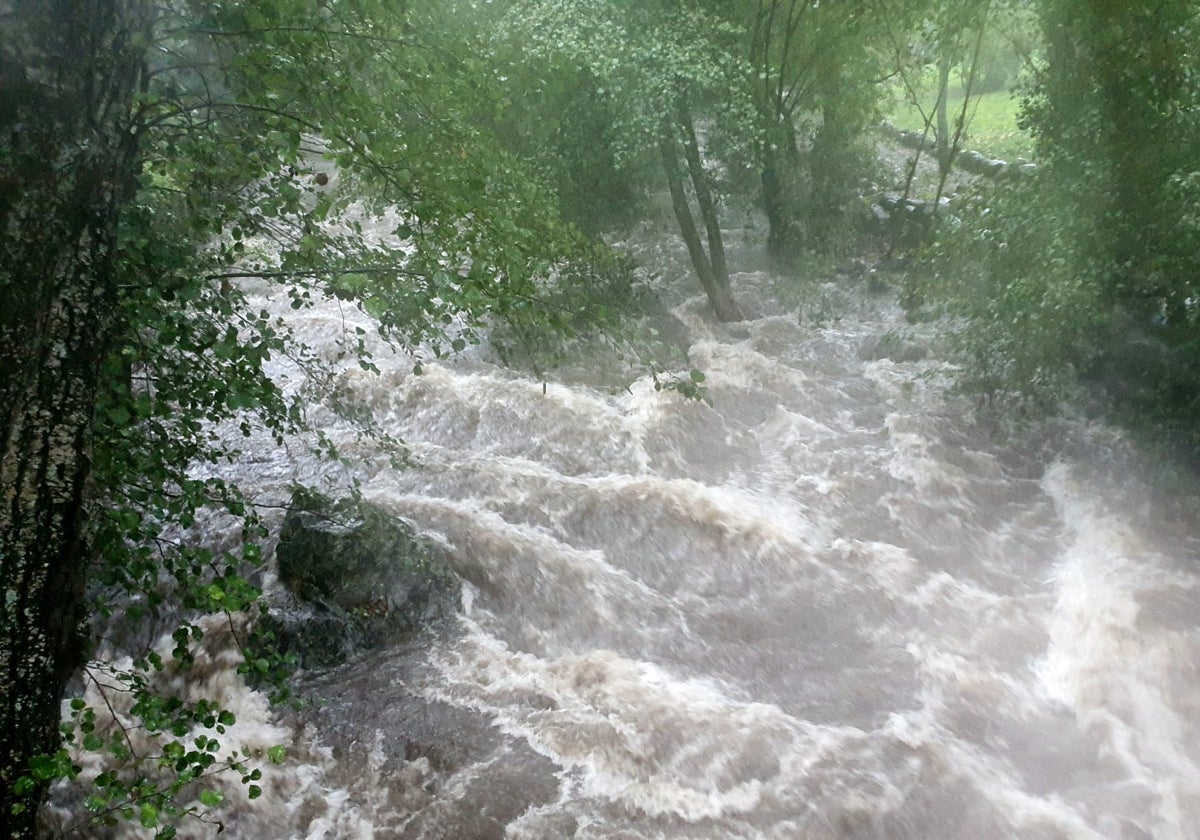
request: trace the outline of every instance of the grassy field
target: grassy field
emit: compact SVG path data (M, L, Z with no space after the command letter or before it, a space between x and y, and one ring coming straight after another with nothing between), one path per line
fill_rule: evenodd
M1016 125L1020 102L1009 91L997 91L975 98L972 104L964 148L978 151L986 155L1005 160L1032 157L1033 147L1032 138ZM902 102L897 105L890 116L891 122L898 128L915 131L923 130L923 123L919 110L910 104ZM948 113L952 122L962 109L962 94L951 93L948 103Z

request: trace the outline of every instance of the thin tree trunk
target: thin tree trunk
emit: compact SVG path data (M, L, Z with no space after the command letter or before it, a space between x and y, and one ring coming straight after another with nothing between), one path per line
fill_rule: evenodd
M782 269L791 269L790 262L800 250L795 202L790 195L797 181L800 159L792 112L796 103L797 88L807 76L808 68L798 69L791 60L803 20L812 5L794 0L759 0L754 18L750 48L750 60L758 78L752 85L762 133L757 152L764 209L768 223L767 251L772 262Z
M674 139L669 132L664 132L660 142L660 151L671 196L674 214L694 269L703 288L711 301L714 299L712 267L702 242L688 203L681 176L678 157Z
M794 129L789 115L763 115L764 124L770 125L760 153L761 168L760 179L764 211L768 222L767 254L781 268L788 268L788 262L799 250L796 231L794 203L790 195L796 181L796 174L800 161Z
M775 263L783 263L787 256L788 246L786 231L788 223L786 215L784 189L780 168L774 160L770 160L762 170L760 176L764 209L768 223L767 251L769 256Z
M706 251L689 205L683 183L679 158L673 130L665 129L660 140L660 151L672 200L673 210L693 267L704 290L719 319L725 321L738 320L740 315L726 288L724 294L715 281L712 264Z
M990 6L985 4L983 10L984 19L979 22L968 74L964 82L963 101L955 123L955 127L946 156L945 166L939 165L940 175L934 203L933 214L937 215L948 177L955 158L960 151L969 121L970 108L974 94L975 84L980 63L980 56L985 32L986 16ZM944 99L939 118L942 122L946 119Z
M84 517L100 371L117 328L118 292L114 276L119 212L134 192L139 162L138 136L130 124L134 97L145 75L138 39L150 18L143 0L51 1L19 7L2 49L28 56L18 83L22 96L6 117L21 128L5 125L0 146L0 176L20 182L20 196L0 217L5 228L0 254L0 576L6 595L0 609L0 823L5 837L34 837L37 810L49 783L35 772L32 786L22 782L36 756L53 754L59 747L60 704L67 681L84 660L85 584L89 558Z
M684 134L684 150L690 176L702 219L705 227L714 282L725 289L728 295L729 278L723 242L716 205L708 184L708 177L701 160L697 136L691 115L684 109L680 109L680 124Z
M935 107L937 124L936 131L937 157L940 176L944 179L949 172L952 162L951 138L949 132L948 108L949 81L951 70L951 61L949 55L944 54L939 58L938 69L938 96Z

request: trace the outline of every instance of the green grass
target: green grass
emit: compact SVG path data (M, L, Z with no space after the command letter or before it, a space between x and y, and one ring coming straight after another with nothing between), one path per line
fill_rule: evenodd
M1029 159L1033 152L1033 139L1017 126L1019 100L1009 91L996 91L973 98L966 137L962 148L977 151L989 156L1005 160L1012 160L1019 157ZM920 132L923 128L923 121L917 108L907 102L898 102L889 118L897 128ZM961 110L963 98L961 92L951 92L948 104L948 113L952 124ZM931 97L925 113L931 113L932 101Z

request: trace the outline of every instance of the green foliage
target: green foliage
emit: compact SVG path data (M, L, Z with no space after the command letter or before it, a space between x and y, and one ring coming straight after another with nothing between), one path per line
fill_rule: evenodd
M1036 139L1040 174L983 194L941 234L932 287L910 286L910 306L940 300L952 313L970 317L961 339L971 384L985 392L1041 393L1051 400L1075 374L1101 389L1122 418L1136 426L1164 431L1194 457L1200 440L1200 311L1199 258L1200 180L1195 171L1200 149L1200 69L1191 50L1199 8L1194 2L1131 4L1103 11L1050 0L1044 4L1046 60L1028 90L1021 121Z
M845 65L830 67L821 87L818 102L821 112L820 126L814 131L807 155L809 193L799 217L806 230L810 249L831 254L852 226L866 174L869 170L876 152L868 140L868 127L877 121L878 88L861 74L863 67Z
M473 42L459 43L443 32L414 26L434 27L444 21L415 8L408 17L387 2L341 5L280 3L267 14L262 4L206 4L202 25L216 34L214 48L227 55L227 84L237 96L236 108L219 107L224 119L244 124L266 143L271 159L261 175L248 220L220 216L224 230L243 230L243 241L264 234L278 247L280 221L289 227L286 246L271 259L252 260L248 273L282 271L296 287L296 306L304 306L310 287L322 285L336 295L360 300L380 319L388 336L413 348L423 344L438 354L453 350L444 332L448 319L466 323L466 337L493 318L505 319L511 299L531 294L552 268L589 255L586 243L559 218L554 196L534 173L480 125L482 112L496 108L498 84ZM369 212L402 207L382 236L365 234L359 206ZM312 174L334 164L337 189L322 189Z
M208 698L186 699L177 693L178 680L189 680L206 633L199 624L188 620L173 633L169 644L149 649L124 664L101 661L91 663L84 671L85 694L71 700L69 718L62 723L63 741L81 757L88 752L101 757L105 769L89 783L93 786L84 803L93 824L113 825L120 820L137 820L144 827L160 828L163 836L171 836L175 824L186 817L211 821L210 812L221 803L221 792L200 787L202 781L239 776L251 800L261 795L262 755L226 748L236 721L234 713ZM211 575L200 581L177 580L177 600L193 614L224 612L224 621L233 628L237 611L266 611L259 592L228 565L223 575ZM253 684L269 688L277 699L288 698L285 680L293 668L257 631L239 642L245 659L238 669ZM61 750L48 778L75 778L80 768L70 763L67 750ZM283 762L283 746L269 747L265 758L274 765ZM135 581L109 591L127 591L139 585ZM138 621L136 603L125 621Z
M1020 147L1021 137L1010 113L1009 124L1000 126L998 137L981 124L993 109L981 106L984 96L1002 91L1020 69L1031 61L1030 33L1035 30L1030 4L1020 0L919 0L901 5L894 19L889 14L889 35L895 55L893 90L900 121L905 128L916 131L931 144L938 174L933 196L935 201L942 199L956 157L966 148L985 149L1011 159L1029 151ZM924 150L919 150L909 166L903 192L911 194L918 175L918 162Z
M695 4L671 5L586 0L578 3L561 0L520 0L512 3L497 29L499 44L519 45L530 59L545 66L576 68L594 85L598 103L612 125L604 148L619 171L630 172L651 156L658 158L672 194L672 206L696 273L720 319L739 317L729 287L711 175L703 165L694 115L707 113L714 133L731 126L744 132L752 112L742 83L748 70L737 54L739 29ZM682 182L686 172L680 161L687 160L686 173L705 228L707 247L702 243Z
M555 195L561 217L594 238L607 229L628 222L639 207L638 172L635 167L617 167L615 113L610 100L596 76L584 65L548 56L533 56L504 24L512 4L459 0L431 5L430 14L436 17L438 27L448 30L464 44L469 44L480 65L478 84L488 92L480 96L471 123L495 136L498 145L528 166L529 176L541 179Z
M1187 320L1187 299L1195 294L1197 232L1194 226L1198 198L1195 160L1200 146L1197 63L1193 50L1198 4L1177 0L1169 3L1130 3L1115 12L1077 15L1060 3L1047 3L1047 63L1034 80L1023 118L1037 140L1039 155L1061 176L1062 198L1070 213L1093 220L1080 233L1089 240L1083 247L1103 253L1111 269L1106 277L1097 279L1106 298L1124 308L1139 308L1151 312L1162 303L1177 323Z
M701 370L693 369L688 372L686 377L679 374L653 374L654 391L674 391L686 399L711 404L708 394L707 387L703 384L707 377Z
M953 334L951 344L965 366L960 383L966 390L983 394L988 399L1025 395L1046 407L1053 406L1074 373L1089 365L1097 336L1104 335L1108 313L1088 292L1085 273L1086 255L1075 250L1073 229L1056 204L1054 195L1043 180L1040 189L1029 189L1029 183L991 185L957 210L954 217L944 221L921 263L905 277L904 302L910 313L933 312L967 319Z
M1164 3L1135 3L1084 13L1067 3L1045 3L1046 63L1034 79L1023 118L1036 139L1039 154L1051 171L1062 214L1070 219L1077 252L1087 257L1080 265L1088 295L1112 314L1116 335L1098 335L1095 360L1086 373L1104 384L1128 417L1162 425L1194 446L1200 442L1200 354L1196 340L1200 323L1200 227L1200 184L1196 162L1200 155L1200 69L1194 49L1200 5L1189 0Z
M551 67L562 65L584 69L595 85L595 97L611 120L610 143L617 168L637 170L643 161L654 153L662 135L664 117L675 112L680 97L709 112L719 126L743 135L753 127L752 110L743 82L749 70L739 57L742 29L692 3L675 6L602 0L519 0L512 4L496 36Z
M84 675L103 700L106 712L102 721L95 707L82 698L71 700L69 717L62 724L63 741L73 749L106 754L107 768L95 775L84 804L93 825L114 826L123 821L134 821L144 828L155 829L158 837L175 837L177 822L188 817L216 823L210 814L225 798L219 789L204 786L221 775L238 777L250 800L262 795L262 770L254 766L263 756L222 749L222 737L237 723L234 714L205 699L189 703L151 684L145 669L124 670L95 664ZM80 772L66 747L51 755L39 756L32 762L29 775L17 780L17 789L31 789L40 781L75 778ZM274 764L283 760L282 746L269 749L267 759ZM171 667L187 669L190 658L172 663ZM152 670L163 671L162 658L157 657ZM115 711L114 702L124 711Z
M599 340L614 346L628 342L633 336L633 319L652 308L655 301L646 285L636 282L632 261L598 246L589 265L576 264L570 273L554 277L540 288L537 299L513 301L508 318L490 333L491 345L507 363L530 367L539 375L570 361L581 344Z
M327 295L362 306L379 320L386 338L421 353L449 356L498 324L533 349L612 321L632 293L629 269L561 218L561 204L536 161L525 161L496 134L515 111L484 120L504 89L475 42L450 26L434 4L406 9L382 0L347 3L271 0L250 4L226 2L162 4L145 51L153 70L127 121L140 144L134 190L119 211L114 332L101 366L102 388L92 421L86 542L96 557L91 580L96 615L133 623L148 619L179 624L168 649L126 650L130 663L89 665L89 699L75 698L63 735L74 752L103 754L115 769L100 774L86 804L100 823L129 820L168 836L179 818L206 815L222 805L220 790L203 786L218 774L240 774L249 798L261 796L261 771L225 743L233 715L206 699L186 701L164 686L168 673L186 680L204 640L205 615L222 615L230 627L251 627L265 608L258 586L266 528L242 489L218 477L221 466L245 455L226 430L239 429L243 439L304 442L321 455L337 457L328 439L306 428L304 406L312 391L285 394L264 372L269 359L288 357L308 374L312 389L329 390L333 372L315 354L298 344L284 323L249 306L246 283L271 284L298 310ZM289 663L272 652L269 633L235 633L245 679L282 697ZM35 759L21 788L36 797L51 779L76 777L70 753L59 751ZM218 550L198 541L196 525L219 523L235 538ZM343 347L365 369L373 369L362 331L343 337ZM589 110L571 130L578 136L601 118ZM557 101L570 101L588 85L580 75ZM281 746L267 751L270 764L286 760ZM589 161L593 177L612 163ZM559 175L578 163L563 160Z
M894 62L888 39L893 4L877 9L862 3L795 3L784 0L757 0L730 5L724 12L746 22L745 52L750 69L744 83L752 100L755 129L752 168L761 180L762 198L770 227L768 248L777 265L786 266L807 251L832 249L842 231L853 224L857 197L873 154L867 128L878 121L883 87L877 82L891 73Z

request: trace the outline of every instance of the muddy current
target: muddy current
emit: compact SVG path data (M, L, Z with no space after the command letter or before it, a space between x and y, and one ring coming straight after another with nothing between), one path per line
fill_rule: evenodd
M342 390L409 447L413 465L399 470L330 412L327 429L356 466L335 466L265 444L232 471L266 498L280 498L294 477L332 488L358 477L366 497L446 546L463 584L461 617L432 638L367 653L337 669L299 676L308 709L280 713L217 665L207 685L235 708L244 745L288 744L289 763L265 769L264 796L226 812L223 836L251 838L973 838L1200 838L1200 505L1153 489L1121 431L1097 421L1057 419L1038 429L1000 434L970 399L951 392L955 370L938 356L937 326L909 326L888 291L870 293L863 278L841 277L789 296L785 281L763 270L735 273L733 287L751 316L739 325L713 322L672 241L630 240L686 336L686 363L706 373L707 402L686 400L641 376L618 388L597 386L586 361L547 382L499 364L485 346L413 374L413 358L378 347L379 375L347 367ZM303 341L333 358L338 338L369 319L332 300L287 317ZM754 235L735 231L734 266L753 264ZM180 836L213 837L214 826L185 822Z

